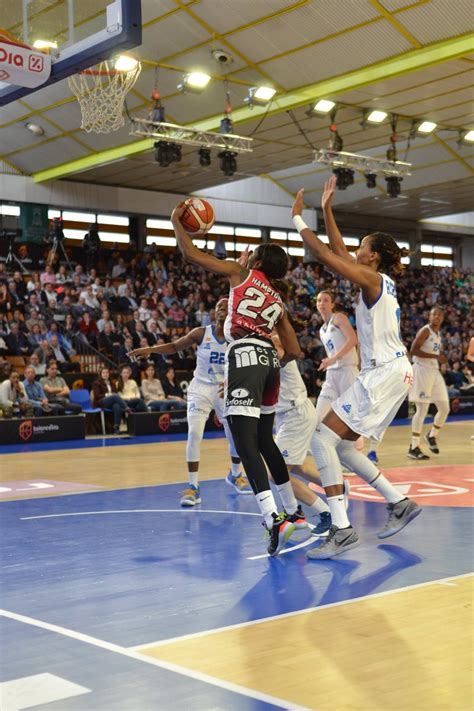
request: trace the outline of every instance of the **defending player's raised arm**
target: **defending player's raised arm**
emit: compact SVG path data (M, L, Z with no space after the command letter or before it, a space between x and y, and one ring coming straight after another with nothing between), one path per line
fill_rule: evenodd
M282 347L284 351L284 355L281 359L282 366L288 362L296 359L300 356L301 350L294 330L290 322L286 313L284 313L282 317L276 325L276 330Z
M205 327L199 327L194 329L184 336L172 342L173 343L160 344L153 346L140 348L130 351L128 355L133 358L143 358L149 356L150 354L157 353L164 355L171 355L187 349L191 347L195 344L200 344L202 340L205 331Z
M377 272L364 265L358 264L352 260L348 260L336 254L327 247L305 223L301 217L303 206L304 188L297 192L297 195L292 208L292 215L295 226L307 247L316 259L333 271L348 279L361 287L368 292L373 292L373 297L376 298L380 292L381 279Z
M321 202L322 210L331 249L334 253L342 257L353 263L354 259L345 246L342 236L337 226L332 210L332 202L336 189L336 176L333 175L325 184Z
M202 267L208 271L219 274L223 274L236 281L236 283L240 283L243 269L238 262L230 260L220 260L212 255L200 251L194 244L190 236L185 230L181 222L181 217L186 209L183 205L179 205L172 211L171 220L179 247L183 255L185 260Z

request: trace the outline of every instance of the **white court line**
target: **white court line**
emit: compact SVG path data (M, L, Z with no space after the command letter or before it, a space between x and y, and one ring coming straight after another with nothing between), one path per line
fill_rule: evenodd
M250 689L173 663L147 656L136 651L132 648L128 648L93 637L73 630L9 611L0 609L0 616L37 627L105 650L123 656L172 672L215 686L219 688L270 704L291 711L317 711L317 710L293 704L285 700Z
M319 606L309 607L304 609L235 624L175 637L142 644L129 648L136 650L167 645L172 643L184 641L216 634L228 631L265 623L276 620L290 618L311 612L319 612L329 608L341 606L376 598L392 595L396 593L412 590L438 584L444 585L453 584L450 581L471 577L474 573L465 573L460 575L437 579L390 590L357 597L342 601L327 604Z
M19 518L23 521L30 520L45 519L94 515L118 514L135 513L183 513L192 511L194 513L211 513L231 515L258 516L262 515L258 513L223 510L213 510L190 508L183 507L178 509L143 509L121 510L90 511L84 512L78 512L54 514L24 517Z
M290 553L296 550L307 546L322 540L322 537L318 536L318 537L313 536L310 534L308 538L301 542L283 549L279 551L278 557L285 554ZM273 557L266 553L264 554L260 554L255 556L247 557L247 560L255 560Z

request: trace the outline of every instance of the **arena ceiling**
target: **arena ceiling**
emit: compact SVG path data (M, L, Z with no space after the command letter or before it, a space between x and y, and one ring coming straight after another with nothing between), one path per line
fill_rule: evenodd
M406 159L413 164L413 175L403 181L401 198L386 198L384 180L374 191L367 188L362 174L356 174L355 184L337 197L346 210L416 219L470 210L474 185L474 144L458 145L458 129L474 129L473 95L474 75L474 2L468 0L143 0L143 44L134 51L144 64L142 73L127 102L130 113L146 117L155 80L164 101L167 121L212 130L217 129L225 106L225 78L228 83L234 112L235 132L254 138L254 152L238 156L238 170L232 178L224 178L214 158L210 168L199 167L195 149L184 149L182 161L160 169L147 142L129 135L129 126L109 135L87 134L80 129L80 110L65 80L0 109L0 158L4 172L32 175L38 182L55 178L167 192L190 193L252 176L262 176L290 194L305 186L307 204L316 206L329 169L312 162L312 147L327 147L329 116L307 115L310 104L320 98L331 99L339 104L336 120L346 151L385 157L391 131L390 122L361 126L362 110L375 108L398 114L399 158L405 159L409 129L414 118L437 122L438 132L413 139ZM183 94L175 88L184 73L198 67L214 77L202 95ZM244 105L249 86L272 85L278 91L269 109ZM210 51L223 48L234 60L225 68L217 65ZM35 120L46 132L40 139L25 130L25 122ZM81 0L94 18L103 0ZM51 35L62 31L55 25Z

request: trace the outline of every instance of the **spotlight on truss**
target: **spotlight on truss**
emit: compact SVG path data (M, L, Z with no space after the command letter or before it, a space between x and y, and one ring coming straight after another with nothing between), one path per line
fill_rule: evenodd
M369 171L366 171L365 174L366 184L367 188L372 189L376 188L376 180L377 176L376 173L373 173Z
M206 148L202 147L198 150L199 163L201 167L209 167L211 164L211 152L210 148Z
M147 119L131 117L131 135L154 139L159 143L163 142L207 148L215 148L236 153L247 153L252 152L253 138L240 136L229 132L219 133L208 131L203 131L193 128Z
M385 176L385 178L387 185L387 194L392 198L396 198L400 195L401 191L401 187L400 183L404 179L396 175Z
M411 170L412 164L396 160L382 159L367 156L359 154L354 154L342 151L338 151L325 149L320 149L314 152L313 162L328 165L334 169L341 168L360 170L374 174L392 175L402 177L411 175Z
M348 168L344 168L340 167L334 169L333 172L336 176L336 185L338 190L344 190L350 186L354 183L354 170Z
M236 153L228 150L218 153L220 168L226 177L232 176L237 170Z

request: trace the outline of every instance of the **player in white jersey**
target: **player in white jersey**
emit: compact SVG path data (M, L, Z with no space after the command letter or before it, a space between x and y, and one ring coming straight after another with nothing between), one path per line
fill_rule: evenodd
M373 463L352 445L360 436L373 437L379 441L406 397L413 380L412 369L399 333L400 310L393 280L384 272L400 270L403 253L391 235L375 233L364 237L354 259L347 250L332 213L331 204L336 188L336 179L334 175L326 184L322 201L323 212L330 243L330 249L308 228L301 217L303 207L304 189L299 191L293 205L293 221L306 246L315 257L331 271L339 274L361 287L356 312L356 321L361 361L361 371L353 385L334 402L331 410L317 427L313 441L313 449L330 508L333 524L323 545L308 551L307 557L318 559L331 558L358 545L360 538L351 525L344 505L341 463L356 473L387 499L389 514L387 523L378 534L379 538L385 538L398 532L417 516L421 511L417 504L404 496L390 484Z
M305 462L309 451L317 422L317 414L314 406L308 397L306 386L302 378L295 361L291 361L280 369L280 389L275 420L275 441L285 460L290 474L290 480L297 500L308 507L313 513L319 516L319 523L312 528L313 535L326 536L332 523L328 505L311 489L297 477L303 478L307 482L321 485L321 480L314 468L310 470ZM284 353L277 336L273 336L272 339L279 357ZM345 481L345 497L349 496L349 486Z
M446 421L449 411L449 399L447 387L439 369L439 364L447 362L447 358L442 352L442 343L440 330L444 317L443 309L434 306L429 313L429 323L422 327L417 333L410 350L413 362L414 383L409 396L410 401L416 404L416 411L412 419L412 437L407 456L412 459L423 460L429 459L428 455L424 454L420 448L420 438L423 424L431 403L436 404L437 410L433 425L425 438L431 452L439 454L437 439L439 431Z
M233 439L223 414L223 401L219 391L224 379L226 342L223 333L223 326L227 315L228 299L221 299L216 306L216 322L206 327L197 327L185 336L171 343L136 349L129 354L133 357L146 357L153 352L167 355L179 352L196 345L196 367L187 394L188 435L186 452L189 486L183 493L180 502L182 506L191 507L202 502L198 476L200 457L200 449L206 423L212 409L222 423L228 440L231 459L231 468L225 481L241 494L251 494L252 490L247 479L240 471L240 459L235 449Z

